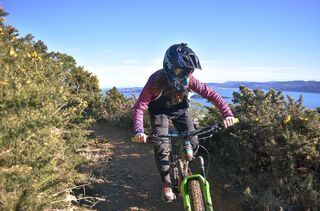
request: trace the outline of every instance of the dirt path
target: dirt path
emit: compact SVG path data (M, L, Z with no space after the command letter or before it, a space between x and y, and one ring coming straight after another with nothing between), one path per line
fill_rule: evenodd
M96 182L89 188L86 188L86 196L90 196L99 199L94 205L90 204L91 208L96 210L117 211L147 211L151 210L164 211L176 211L183 210L182 201L181 197L169 204L161 200L161 186L160 177L156 169L153 153L153 144L138 144L130 142L131 133L115 127L103 125L98 125L93 128L97 139L107 139L110 152L107 156L107 162L96 162L94 166L89 169ZM226 202L227 206L222 206L217 203L214 210L233 210ZM222 209L223 207L227 209Z
M161 186L160 177L156 169L153 153L153 148L152 144L137 144L130 142L130 136L133 136L128 131L124 131L112 126L98 125L93 128L98 139L105 138L108 140L108 147L110 148L110 152L108 162L99 162L95 165L95 169L92 173L95 177L99 178L99 183L93 185L93 187L87 190L87 194L105 200L99 202L91 208L95 209L111 211L134 210L148 211L151 210L166 210L171 211L183 210L182 202L181 198L169 204L161 200Z

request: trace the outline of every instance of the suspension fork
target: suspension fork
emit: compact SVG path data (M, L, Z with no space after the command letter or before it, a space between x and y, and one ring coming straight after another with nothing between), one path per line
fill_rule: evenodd
M188 184L189 184L191 180L196 180L199 182L204 202L206 209L210 211L213 210L213 203L211 198L210 189L210 185L208 181L206 179L206 174L204 164L204 160L202 156L198 156L197 159L200 165L201 173L202 174L194 174L190 175L188 171L189 167L189 162L185 160L178 159L178 165L179 171L181 174L182 180L180 186L180 192L183 198L184 207L191 207L190 201L189 188Z
M185 162L184 162L180 159L178 159L178 167L181 178L184 179L187 175L187 171L185 169L186 166L184 165L186 165Z
M180 174L183 180L187 175L188 177L188 169L189 165L188 161L183 162L181 159L178 159L178 166ZM204 160L202 156L198 156L197 159L200 165L201 174L205 179L206 177L207 176L205 171Z
M197 158L200 164L201 175L205 178L207 177L205 170L204 164L204 160L202 156L198 156L198 158Z
M209 183L202 175L198 174L193 174L195 175L188 176L183 179L180 186L180 191L182 194L183 199L184 207L191 207L189 192L190 191L188 185L191 180L195 180L199 181L201 189L203 196L204 203L206 208L206 210L212 211L213 209L213 205L210 192L210 187Z

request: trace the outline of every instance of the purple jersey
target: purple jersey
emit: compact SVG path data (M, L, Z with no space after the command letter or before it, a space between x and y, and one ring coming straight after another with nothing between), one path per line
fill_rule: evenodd
M135 133L139 133L144 132L143 121L143 115L144 111L148 108L149 104L150 103L155 101L161 97L166 89L170 86L165 74L163 70L158 70L150 76L139 97L133 108L133 113L134 127ZM188 86L187 84L188 89L193 91L214 104L219 110L223 117L233 116L232 112L225 101L220 95L210 88L205 84L201 82L192 75L189 76Z

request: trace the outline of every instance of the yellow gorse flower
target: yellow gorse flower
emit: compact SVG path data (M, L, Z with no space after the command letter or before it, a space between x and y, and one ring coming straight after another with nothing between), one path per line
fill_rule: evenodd
M42 61L42 57L39 55L38 54L36 51L32 52L31 54L29 53L27 53L27 56L30 58L37 59L35 60Z
M284 124L286 124L291 120L291 116L289 115L287 115L284 120Z
M31 55L33 58L37 58L38 56L37 52L34 51Z
M15 51L13 47L10 47L9 54L11 57L17 57L17 53Z
M0 86L6 86L8 83L6 80L0 80Z

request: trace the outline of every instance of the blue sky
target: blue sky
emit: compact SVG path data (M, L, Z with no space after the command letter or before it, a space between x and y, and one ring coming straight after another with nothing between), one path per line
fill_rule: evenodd
M183 0L86 0L57 0L53 1L33 0L0 0L0 4L10 15L6 17L7 23L17 28L22 36L29 33L34 35L36 40L42 40L48 47L50 51L57 51L71 55L76 59L78 64L98 77L102 88L115 86L122 87L143 86L151 73L162 67L162 61L166 50L170 45L183 42L187 43L196 53L200 59L203 70L194 73L202 82L247 81L320 80L320 0L201 0L195 1Z

